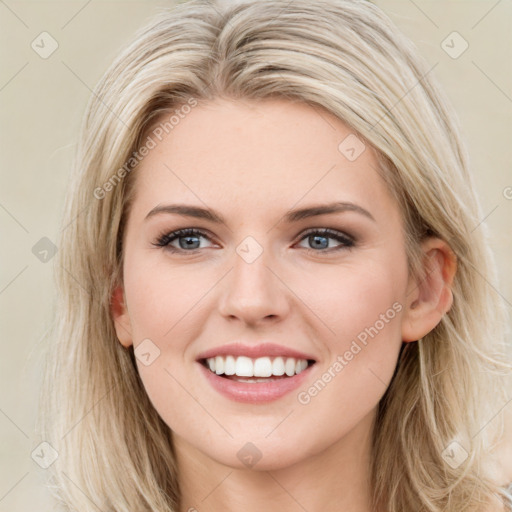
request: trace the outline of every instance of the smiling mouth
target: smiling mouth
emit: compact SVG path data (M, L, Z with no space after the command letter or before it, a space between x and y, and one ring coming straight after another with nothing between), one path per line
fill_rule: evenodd
M289 378L299 374L306 369L314 364L315 360L289 357L269 357L251 358L244 356L228 356L218 356L200 360L200 363L213 373L220 377L241 382L270 382L276 380Z

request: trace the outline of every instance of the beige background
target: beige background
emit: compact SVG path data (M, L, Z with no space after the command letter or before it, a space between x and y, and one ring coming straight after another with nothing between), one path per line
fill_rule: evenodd
M92 89L121 46L131 38L135 31L157 8L174 3L169 1L21 1L5 0L0 3L1 68L0 73L1 148L0 227L2 234L0 276L0 316L2 323L0 370L0 461L0 512L51 511L52 507L43 485L45 473L31 458L31 453L41 441L33 434L40 362L40 340L50 324L51 302L53 298L52 261L42 262L32 252L33 247L43 236L56 241L69 166L72 159L79 123ZM512 273L510 267L512 202L511 143L512 115L512 3L508 1L467 1L376 0L377 4L382 7L405 33L411 37L431 65L437 64L434 73L445 87L459 114L470 150L475 178L490 232L500 275L499 282L489 284L512 304ZM31 47L31 43L43 31L48 31L60 46L48 59L42 59ZM452 59L441 47L442 40L456 30L470 45L458 59Z

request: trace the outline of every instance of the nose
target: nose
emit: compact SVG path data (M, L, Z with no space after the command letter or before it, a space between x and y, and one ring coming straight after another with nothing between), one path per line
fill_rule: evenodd
M237 254L234 255L233 268L225 280L219 304L219 311L224 317L232 320L237 319L249 325L254 325L270 321L276 322L283 319L286 315L290 304L288 290L279 277L279 273L264 251L255 261L249 262Z

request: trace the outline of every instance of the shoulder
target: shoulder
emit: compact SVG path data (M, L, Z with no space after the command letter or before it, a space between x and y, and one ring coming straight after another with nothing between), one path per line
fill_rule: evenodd
M511 480L509 484L504 487L504 490L508 493L509 497L509 503L507 506L506 510L508 510L512 511L512 482Z
M508 437L502 440L493 451L494 458L497 464L497 470L496 481L501 489L507 494L507 497L504 496L497 501L496 506L496 510L502 512L512 512L512 442Z
M508 493L508 498L502 497L494 496L491 504L492 508L485 511L486 512L512 512L512 482L506 486L502 487L503 490Z
M506 500L506 504L503 505L503 512L512 512L512 482L504 489L508 494L508 498L503 498Z
M498 484L510 493L512 492L512 408L505 417L505 433L499 443L492 451L498 465L499 469Z

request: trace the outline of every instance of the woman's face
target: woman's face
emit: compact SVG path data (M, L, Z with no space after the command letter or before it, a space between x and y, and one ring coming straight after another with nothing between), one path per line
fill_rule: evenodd
M413 285L408 275L401 214L377 170L376 155L356 138L351 129L324 110L282 99L255 102L221 100L196 106L175 125L147 154L136 171L136 196L127 221L124 243L124 305L115 313L116 329L122 345L134 345L139 373L152 404L172 430L177 443L233 468L253 465L265 469L285 467L346 441L349 435L372 423L377 405L393 375L401 345L406 301ZM174 237L175 230L197 230ZM259 378L248 377L255 368Z

